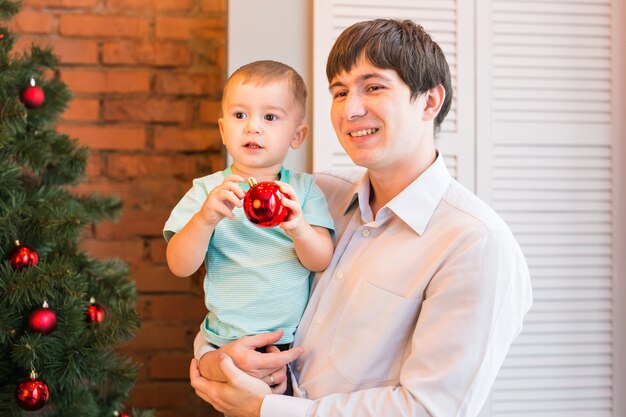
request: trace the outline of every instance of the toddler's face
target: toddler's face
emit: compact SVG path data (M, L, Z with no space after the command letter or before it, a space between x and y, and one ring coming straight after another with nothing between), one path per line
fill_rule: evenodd
M279 81L263 85L258 85L251 81L244 83L235 79L226 91L222 104L223 117L218 120L223 142L238 168L246 168L253 172L259 169L276 167L276 172L280 168L290 147L295 148L299 147L306 134L306 126L303 122L303 109L295 98L287 81Z

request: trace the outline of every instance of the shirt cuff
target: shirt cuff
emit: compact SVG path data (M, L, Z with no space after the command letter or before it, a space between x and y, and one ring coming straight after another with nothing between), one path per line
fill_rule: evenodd
M307 414L308 407L313 403L313 400L282 395L276 395L272 394L264 397L261 408L261 417L305 417Z
M194 357L199 361L202 356L206 353L216 350L213 346L206 341L200 332L198 332L194 340Z

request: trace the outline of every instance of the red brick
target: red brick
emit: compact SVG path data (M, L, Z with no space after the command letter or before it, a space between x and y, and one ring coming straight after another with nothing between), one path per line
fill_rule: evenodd
M153 263L160 264L166 264L166 252L167 244L164 239L151 239L149 247L149 256Z
M187 293L194 287L194 282L191 278L174 276L169 270L167 266L154 266L144 264L136 266L131 265L131 277L136 281L138 292L163 293Z
M74 93L138 93L150 91L150 82L151 74L149 70L108 70L86 69L66 68L61 70L61 78L70 88Z
M112 42L103 44L102 57L103 64L112 65L118 64L137 65L168 66L184 67L189 66L192 61L192 55L188 45L184 44L170 43L144 43L122 42Z
M118 258L130 264L138 264L143 260L144 254L143 241L140 239L136 239L120 241L108 241L88 239L84 239L81 243L81 247L93 257L101 259Z
M102 125L88 125L58 124L58 130L71 136L79 139L80 143L94 149L110 149L119 150L142 149L146 143L146 136L145 129L140 126Z
M134 388L129 402L126 406L141 408L183 408L186 404L196 396L188 381L182 381L180 382L152 382L136 384Z
M150 377L156 379L184 380L188 381L189 377L189 371L190 361L192 357L192 352L190 351L186 353L157 354L156 356L152 357L148 365Z
M98 192L117 195L124 201L125 207L130 208L166 207L171 210L189 188L191 183L190 181L179 181L171 179L159 178L151 178L149 175L148 178L118 182L95 181L93 182L82 183L71 189L81 193L89 193Z
M197 95L206 96L214 93L217 85L222 85L224 77L214 69L208 69L199 74L190 74L187 72L165 72L157 73L156 78L155 90L157 93L183 95Z
M144 321L135 339L125 345L127 349L138 350L153 349L157 347L160 349L180 349L185 348L190 349L190 345L188 342L190 330L189 326L185 327L177 323L168 323L162 322Z
M226 13L227 7L227 0L202 0L201 4L200 9L203 12Z
M62 114L60 119L66 121L97 121L99 117L99 101L95 99L75 99L70 102L67 110Z
M215 151L220 150L222 145L220 134L218 128L194 128L186 129L174 127L155 127L154 132L154 143L155 149L164 150L194 151L205 150L211 150Z
M29 10L23 10L17 15L16 15L8 26L9 30L18 33L36 33L40 34L45 33L51 33L53 28L53 16L49 13L42 13Z
M95 41L87 40L74 40L54 39L24 36L19 38L14 45L14 51L29 49L33 43L43 48L47 47L51 47L53 51L59 58L62 64L93 64L98 62L98 46Z
M61 15L59 22L59 33L65 36L79 36L90 37L95 36L104 38L113 37L117 38L121 37L126 38L141 38L146 36L149 28L147 19L123 16L103 15Z
M222 114L221 103L220 101L210 100L202 100L200 104L200 123L208 123L217 125L218 118L220 118Z
M142 10L149 9L159 11L187 11L191 10L194 4L194 0L110 0L106 3L109 10L126 12L128 10Z
M91 151L88 161L87 159L86 174L89 177L96 178L100 176L102 172L102 160L100 155Z
M192 103L187 100L179 100L157 99L105 99L104 104L104 119L108 121L123 121L166 122L187 122L191 120L192 116Z
M171 209L146 209L130 208L126 207L123 212L121 218L116 223L104 222L96 225L96 235L99 238L106 238L123 239L135 236L161 236L164 223L169 216Z
M99 0L24 0L23 4L27 6L41 7L45 6L54 7L62 7L66 8L83 7L88 8L96 6L99 2Z
M122 179L127 178L145 177L149 175L153 177L170 177L191 180L198 174L200 166L204 167L205 172L210 167L204 156L199 156L195 155L189 156L182 155L170 156L136 155L109 155L107 162L107 173L110 178Z
M196 295L166 295L152 296L146 305L147 314L146 316L153 320L174 321L185 321L199 324L207 314L206 308L204 304L204 298L202 294Z
M225 18L196 18L163 16L157 16L155 22L155 34L157 38L162 39L195 40L201 40L214 39L222 41L225 37L226 23Z

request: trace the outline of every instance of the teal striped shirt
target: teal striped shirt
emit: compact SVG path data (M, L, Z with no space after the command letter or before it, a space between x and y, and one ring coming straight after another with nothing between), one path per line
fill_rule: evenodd
M276 344L291 343L296 329L308 301L311 273L298 261L292 241L280 227L261 228L248 221L242 208L234 208L235 219L226 218L218 223L210 240L205 259L207 273L204 280L205 304L209 311L200 328L207 341L220 347L243 336L283 329L285 334ZM314 182L313 176L305 173L292 174L283 167L280 172L280 179L293 187L302 206L304 218L309 224L333 230L334 226L324 195ZM173 210L164 227L163 234L167 241L185 226L192 216L198 212L212 189L220 184L233 172L229 169L194 180L192 187ZM241 188L246 191L250 188L246 183L240 183Z

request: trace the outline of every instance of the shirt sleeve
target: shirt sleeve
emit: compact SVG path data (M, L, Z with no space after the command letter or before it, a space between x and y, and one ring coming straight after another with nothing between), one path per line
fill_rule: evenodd
M307 174L303 179L303 187L305 191L301 197L302 201L302 205L303 215L305 219L310 225L315 226L324 227L334 232L334 223L329 211L328 205L323 193L314 180L313 176Z
M174 208L164 226L163 235L166 241L169 241L174 234L180 231L201 208L208 195L208 193L214 186L207 187L207 179L211 177L203 177L205 178L194 179L192 186Z
M491 232L468 243L450 259L446 260L425 291L421 311L413 332L406 360L402 363L398 385L371 388L345 394L332 394L311 401L303 400L292 402L266 397L262 409L271 409L275 416L286 417L376 417L386 415L401 417L472 417L478 415L490 391L501 365L512 342L521 331L523 318L530 307L532 300L528 270L521 251L512 236L499 232ZM354 343L374 343L367 340L361 340ZM301 413L306 406L306 414ZM272 415L263 413L263 417Z

